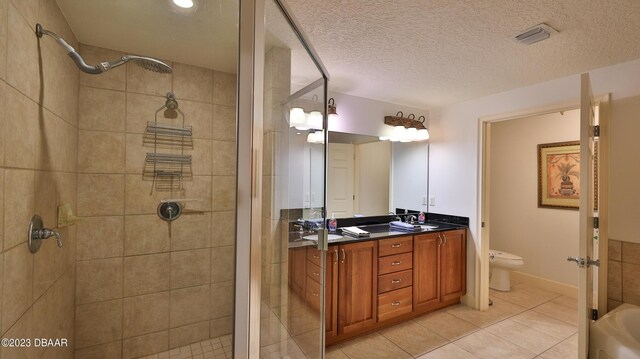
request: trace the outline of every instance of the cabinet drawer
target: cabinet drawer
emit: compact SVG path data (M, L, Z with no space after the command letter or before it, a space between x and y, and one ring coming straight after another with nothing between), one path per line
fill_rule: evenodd
M320 266L320 252L317 248L310 246L308 247L307 248L307 259L318 266Z
M378 259L378 273L379 275L391 273L399 271L407 270L412 268L412 252L383 257Z
M312 279L319 283L321 283L321 269L320 267L309 260L307 260L306 271L307 276Z
M378 321L381 322L405 314L412 312L412 287L407 287L378 295Z
M411 252L413 248L413 236L406 236L404 237L391 238L380 240L378 242L379 248L378 252L380 257L397 254Z
M412 285L413 270L406 270L405 271L397 272L384 275L380 275L378 278L378 294L379 294L406 287Z
M320 307L320 301L321 285L310 277L307 275L306 284L306 301L310 307L318 311Z

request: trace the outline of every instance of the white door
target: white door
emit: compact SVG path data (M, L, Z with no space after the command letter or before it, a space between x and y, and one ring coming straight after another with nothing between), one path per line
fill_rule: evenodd
M354 209L353 207L354 191L354 146L351 144L330 143L328 148L329 154L327 180L327 206L328 210L327 215L330 216L334 214L336 218L352 217Z
M589 332L593 306L593 286L594 280L591 260L594 256L593 246L594 236L594 149L595 101L592 94L591 85L588 73L581 75L580 162L580 209L579 254L577 261L579 265L579 287L578 308L579 312L578 351L580 359L588 358L589 340Z

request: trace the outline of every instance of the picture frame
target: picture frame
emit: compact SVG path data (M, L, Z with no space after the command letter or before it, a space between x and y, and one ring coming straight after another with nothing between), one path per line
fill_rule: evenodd
M538 207L543 208L570 209L575 210L579 209L580 185L580 145L579 141L568 141L566 142L561 142L541 144L537 145L538 151Z

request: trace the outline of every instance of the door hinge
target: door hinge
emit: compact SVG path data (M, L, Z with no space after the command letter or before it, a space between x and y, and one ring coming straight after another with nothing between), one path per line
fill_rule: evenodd
M485 223L483 220L481 223L481 228L485 228Z
M595 321L596 320L598 319L598 310L596 309L592 309L591 314L591 319Z
M600 127L599 125L595 125L594 127L593 125L593 133L594 137L599 137L600 135Z
M599 217L593 217L593 227L594 229L598 229L599 227Z

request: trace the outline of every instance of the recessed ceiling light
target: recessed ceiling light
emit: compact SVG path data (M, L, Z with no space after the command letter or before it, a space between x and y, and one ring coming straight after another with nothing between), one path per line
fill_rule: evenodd
M172 0L175 5L182 8L188 9L193 7L194 5L194 1L192 0Z

